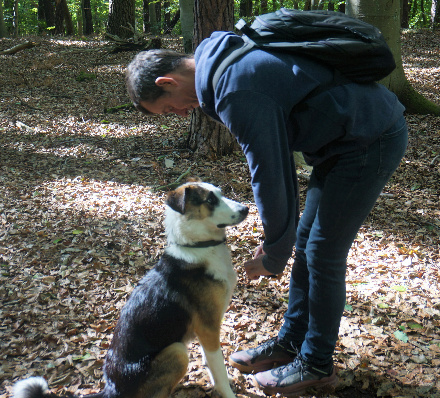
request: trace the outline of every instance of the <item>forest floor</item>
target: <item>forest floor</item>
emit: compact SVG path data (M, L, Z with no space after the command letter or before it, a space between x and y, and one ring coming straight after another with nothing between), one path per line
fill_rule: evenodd
M287 304L290 263L281 279L247 280L240 265L252 255L262 238L262 229L252 197L247 166L241 153L217 159L204 157L185 149L189 120L170 116L146 117L131 109L108 114L105 109L129 102L124 87L124 69L135 53L110 53L112 46L106 41L34 37L0 40L0 51L27 40L37 41L38 46L0 59L0 397L10 396L12 383L33 375L45 375L53 392L88 393L103 387L102 365L120 309L137 282L154 264L164 247L163 215L165 191L153 188L171 183L191 167L191 174L221 187L226 196L249 204L251 211L245 222L228 230L228 240L239 277L239 282L222 327L223 350L226 358L237 349L253 346L278 333ZM440 397L440 257L439 253L440 231L440 117L407 114L411 139L406 156L357 236L349 255L347 278L347 302L334 358L339 372L340 384L336 391L320 394L329 397ZM409 31L402 34L404 68L413 86L431 100L440 103L440 32ZM190 346L191 360L188 373L172 397L211 397L207 373L202 365L197 342ZM263 397L253 386L250 378L229 367L238 397ZM176 47L176 39L164 38L165 46ZM306 180L301 179L302 204L305 196Z

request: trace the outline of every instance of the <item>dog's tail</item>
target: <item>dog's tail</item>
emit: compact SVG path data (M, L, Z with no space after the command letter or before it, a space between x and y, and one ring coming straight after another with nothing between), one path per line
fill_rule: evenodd
M46 381L43 377L31 377L20 381L15 384L13 390L13 398L65 398L50 392L48 385ZM81 397L96 398L104 398L104 392L99 392L101 393L86 395ZM75 398L75 395L69 395L68 398Z

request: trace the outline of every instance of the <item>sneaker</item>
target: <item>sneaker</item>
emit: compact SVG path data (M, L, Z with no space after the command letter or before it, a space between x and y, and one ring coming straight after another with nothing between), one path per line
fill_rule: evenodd
M297 356L298 350L290 343L279 340L276 336L258 346L250 349L236 352L231 355L229 359L229 364L244 373L249 373L254 372L256 373L271 369L275 366L279 366L290 363Z
M298 355L293 362L281 367L259 373L254 376L258 388L262 389L265 394L270 395L274 395L278 393L285 395L286 394L292 395L304 393L308 388L336 387L338 380L333 363L327 366L321 367L314 366L308 363Z

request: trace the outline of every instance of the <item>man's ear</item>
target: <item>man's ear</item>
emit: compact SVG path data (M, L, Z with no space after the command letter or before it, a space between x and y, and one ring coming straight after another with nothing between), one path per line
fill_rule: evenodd
M156 78L155 83L158 86L174 85L178 85L178 84L174 78L165 76L161 76L161 77Z

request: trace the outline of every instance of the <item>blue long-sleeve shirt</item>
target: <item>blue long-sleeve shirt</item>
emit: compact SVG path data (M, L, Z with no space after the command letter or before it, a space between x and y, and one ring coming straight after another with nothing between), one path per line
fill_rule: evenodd
M250 169L253 193L265 233L263 265L267 270L276 274L282 272L291 254L296 238L298 198L295 166L291 151L302 151L306 160L310 165L317 165L331 157L369 145L398 120L404 110L394 94L381 85L375 83L358 85L354 83L332 86L333 70L306 57L279 52L270 53L259 49L251 50L229 66L221 76L214 93L212 78L221 55L243 39L230 32L216 32L200 44L195 53L196 69L196 91L202 110L211 117L227 126L240 144L246 157ZM295 108L304 98L316 88L328 84L330 88L306 101L307 105L302 104Z

